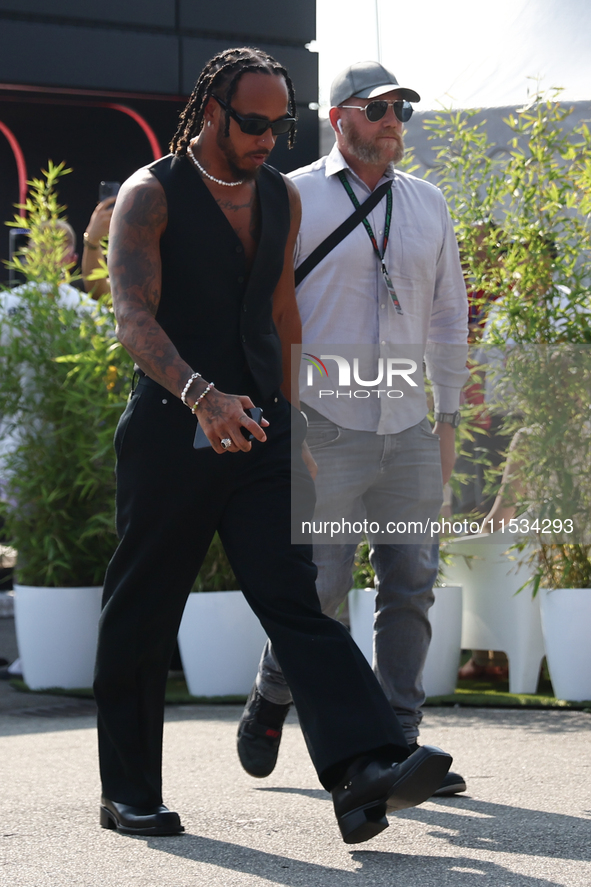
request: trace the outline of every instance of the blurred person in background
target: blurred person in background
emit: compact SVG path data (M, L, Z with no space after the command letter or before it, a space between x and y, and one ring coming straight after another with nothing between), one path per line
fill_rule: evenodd
M81 271L86 291L96 300L110 291L110 283L107 276L94 279L90 279L90 275L101 267L101 260L105 259L102 243L103 239L108 237L111 220L115 204L116 197L110 197L99 202L92 214L83 236L83 248L81 264Z

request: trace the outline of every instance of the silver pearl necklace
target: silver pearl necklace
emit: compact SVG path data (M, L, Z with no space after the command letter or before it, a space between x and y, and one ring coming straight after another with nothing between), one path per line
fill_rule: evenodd
M191 147L189 147L187 151L188 156L200 173L208 179L219 185L230 187L238 186L244 184L244 179L236 182L228 182L217 178L209 174L201 165L194 155Z

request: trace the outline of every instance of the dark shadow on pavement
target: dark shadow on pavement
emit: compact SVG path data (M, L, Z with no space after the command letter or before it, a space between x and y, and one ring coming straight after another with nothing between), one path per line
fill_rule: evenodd
M374 887L390 887L394 884L411 886L419 883L423 887L441 887L448 884L454 887L562 887L557 882L512 872L502 865L463 857L416 856L391 852L365 850L352 850L351 857L360 866L353 872L291 858L223 841L186 834L177 838L135 838L146 842L151 849L236 872L259 877L270 883L292 887L358 887L361 883Z
M432 798L430 803L437 805L437 809L421 806L394 814L390 821L393 826L396 819L409 819L437 827L430 835L448 844L458 847L531 856L551 856L556 858L583 861L591 861L591 843L589 839L591 820L591 811L584 810L582 816L568 815L481 801L464 794L446 798ZM295 794L330 801L330 795L322 789L302 789L294 787L255 787L254 790Z
M458 847L531 856L550 856L554 858L581 861L591 861L591 815L587 810L583 816L569 815L482 801L463 795L446 798L432 798L430 804L436 804L437 808L421 806L394 814L396 819L412 819L438 828L429 834L445 843Z

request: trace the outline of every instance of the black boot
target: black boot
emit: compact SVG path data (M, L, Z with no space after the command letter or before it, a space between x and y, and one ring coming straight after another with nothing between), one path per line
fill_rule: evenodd
M331 791L336 817L345 843L359 843L370 839L388 827L387 812L415 806L428 799L440 785L452 762L451 756L434 746L422 746L401 763L377 760L364 756L352 762L341 781Z

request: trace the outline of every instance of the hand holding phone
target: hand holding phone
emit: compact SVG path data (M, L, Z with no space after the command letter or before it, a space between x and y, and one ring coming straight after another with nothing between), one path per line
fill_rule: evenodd
M194 439L193 446L196 449L201 449L212 445L206 434L201 424L198 423ZM253 408L244 410L245 413L260 426L263 412L261 408L255 407ZM241 428L241 431L244 437L249 441L255 440L254 435L245 428Z

